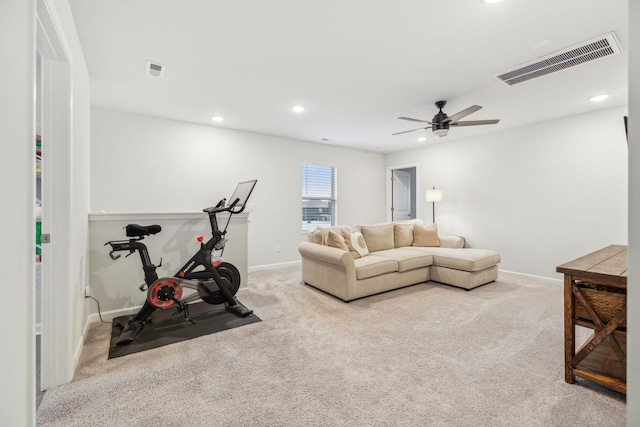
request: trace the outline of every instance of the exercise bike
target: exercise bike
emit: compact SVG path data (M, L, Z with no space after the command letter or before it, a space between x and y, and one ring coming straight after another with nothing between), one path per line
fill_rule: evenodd
M235 296L240 286L241 278L239 271L233 264L222 261L222 254L227 241L225 237L231 216L242 212L257 180L240 182L231 197L231 202L228 206L225 199L221 199L216 206L202 209L208 214L212 232L212 236L205 244L203 236L198 237L200 248L187 263L183 265L173 277L158 278L156 270L162 263L162 258L157 266L151 262L146 245L141 242L146 236L155 235L161 231L161 225L144 226L136 224L130 224L125 227L128 240L115 240L104 243L111 246L110 256L114 261L122 256L115 252L128 251L127 257L137 251L142 261L145 283L138 288L147 292L146 299L140 310L125 324L116 344L123 345L131 343L143 326L152 320L148 318L153 312L174 307L177 311L173 318L181 318L195 324L189 315L189 304L200 299L206 303L215 305L224 304L227 311L239 317L248 317L254 312L242 304ZM219 230L217 214L227 212L229 216L223 230ZM188 294L184 292L184 288L195 291ZM219 250L221 255L214 255Z

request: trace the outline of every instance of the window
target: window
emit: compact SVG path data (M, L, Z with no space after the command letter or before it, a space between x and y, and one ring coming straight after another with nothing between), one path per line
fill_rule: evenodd
M334 167L322 165L303 163L302 168L302 231L308 233L319 227L323 227L335 225L336 200L336 172Z

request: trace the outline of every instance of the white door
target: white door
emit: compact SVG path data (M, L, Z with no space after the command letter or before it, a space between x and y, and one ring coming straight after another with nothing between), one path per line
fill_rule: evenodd
M392 220L402 220L411 219L411 177L409 172L401 170L392 170Z

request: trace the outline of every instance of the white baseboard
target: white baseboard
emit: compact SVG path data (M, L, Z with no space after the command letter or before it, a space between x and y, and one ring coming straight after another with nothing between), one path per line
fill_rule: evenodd
M296 260L298 261L293 261L289 262L274 264L265 265L249 267L248 270L249 273L264 270L276 269L286 267L291 267L302 264L300 260Z
M91 322L90 316L88 316L85 322L81 336L77 346L74 352L73 359L73 372L75 372L78 366L80 359L81 353L88 335L88 332Z
M531 278L539 280L546 280L560 284L563 284L563 280L561 279L554 278L542 276L534 275L523 273L511 271L499 269L499 273L505 273L514 275L518 276Z

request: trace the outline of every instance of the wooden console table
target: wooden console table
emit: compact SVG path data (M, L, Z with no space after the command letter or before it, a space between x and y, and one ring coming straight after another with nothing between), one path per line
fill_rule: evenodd
M626 369L627 247L622 245L611 245L557 267L556 271L564 274L565 382L573 384L576 376L580 377L622 393L626 394ZM576 324L594 331L576 353L575 349Z

